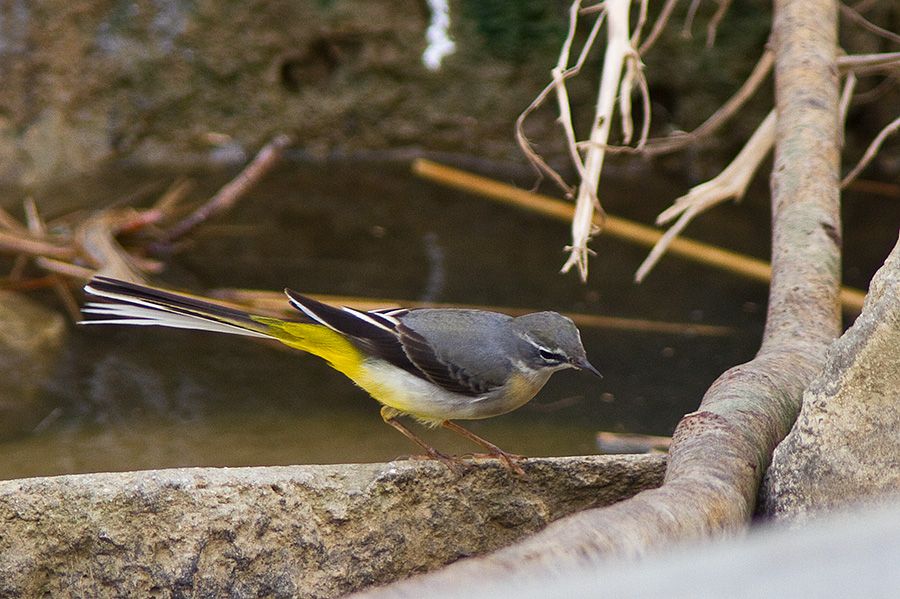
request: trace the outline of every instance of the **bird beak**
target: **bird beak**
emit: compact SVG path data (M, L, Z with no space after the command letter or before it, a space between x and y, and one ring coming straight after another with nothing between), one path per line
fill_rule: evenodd
M601 378L604 376L585 358L576 358L571 362L573 366L581 370L588 371Z

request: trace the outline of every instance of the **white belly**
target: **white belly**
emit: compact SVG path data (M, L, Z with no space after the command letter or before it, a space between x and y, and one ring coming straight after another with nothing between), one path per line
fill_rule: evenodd
M362 375L355 382L379 402L392 408L403 414L407 414L425 422L437 424L445 420L467 420L487 418L511 411L530 401L550 376L551 372L535 372L532 376L516 377L516 382L492 391L482 396L472 397L448 391L406 371L382 361L374 362L368 361L363 364Z

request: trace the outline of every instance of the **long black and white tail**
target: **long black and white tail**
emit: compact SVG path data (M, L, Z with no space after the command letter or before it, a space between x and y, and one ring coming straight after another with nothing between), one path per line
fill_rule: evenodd
M90 295L107 301L101 302L88 302L82 310L84 314L94 317L81 322L81 324L109 324L170 327L217 332L267 338L273 337L270 326L259 322L251 315L245 312L211 303L185 295L105 277L96 276L83 288Z

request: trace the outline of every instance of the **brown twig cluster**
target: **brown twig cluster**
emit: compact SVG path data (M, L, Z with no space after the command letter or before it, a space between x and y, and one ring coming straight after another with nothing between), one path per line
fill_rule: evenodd
M69 215L49 224L44 222L35 203L29 197L23 204L25 224L0 208L0 253L15 256L12 269L0 285L13 289L53 288L75 321L79 318L78 304L70 283L80 284L98 274L135 282L146 282L146 275L159 273L165 265L154 256L168 256L184 247L181 242L201 225L233 207L259 179L275 165L292 140L286 135L279 135L266 145L244 169L210 199L193 208L185 203L194 183L187 179L177 179L149 209L117 205L82 216Z
M677 151L708 138L739 113L771 74L774 58L771 49L767 47L745 82L729 100L697 128L689 132L676 132L661 138L649 138L650 95L640 59L656 41L668 22L678 0L667 0L646 40L640 45L639 40L647 15L646 1L637 7L637 25L628 35L632 6L631 0L614 0L585 10L577 0L571 5L568 35L563 44L558 64L551 72L551 82L519 117L516 129L520 147L539 172L555 181L569 197L576 197L576 209L572 224L572 244L567 248L571 253L562 271L577 265L582 280L586 279L590 237L603 227L604 220L597 189L605 153L632 153L650 157ZM672 242L697 215L729 199L739 200L774 144L775 114L772 110L733 161L715 178L695 187L679 198L657 218L657 225L672 224L636 272L635 281L641 282L669 248ZM523 131L526 118L544 103L552 91L556 93L560 123L580 182L571 186L535 152ZM587 141L578 141L573 128L566 81L579 74L605 20L607 25L608 37L594 125ZM900 52L843 57L837 61L845 81L840 111L845 116L853 100L857 76L888 74L892 78L900 69ZM842 187L849 185L871 161L886 138L900 129L900 116L882 129L853 169L843 178ZM900 36L873 24L854 8L841 4L841 14L849 21L892 43L900 43ZM597 14L596 19L574 65L569 67L569 58L579 17L586 14ZM644 123L638 142L632 147L631 98L635 85L640 92L644 107ZM714 45L717 30L731 4L731 0L717 0L717 8L707 24L706 47ZM623 146L608 144L610 123L616 96L622 121ZM692 0L682 33L688 37L701 0ZM594 219L594 210L602 217Z

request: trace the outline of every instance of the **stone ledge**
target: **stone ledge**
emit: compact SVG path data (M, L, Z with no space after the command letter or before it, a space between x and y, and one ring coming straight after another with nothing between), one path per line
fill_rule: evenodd
M0 483L0 596L219 596L332 597L441 566L460 557L491 551L543 527L549 522L577 510L606 505L661 484L666 458L652 456L593 456L529 459L524 464L528 480L515 479L494 461L480 462L458 477L434 462L241 468L197 468L20 479Z

